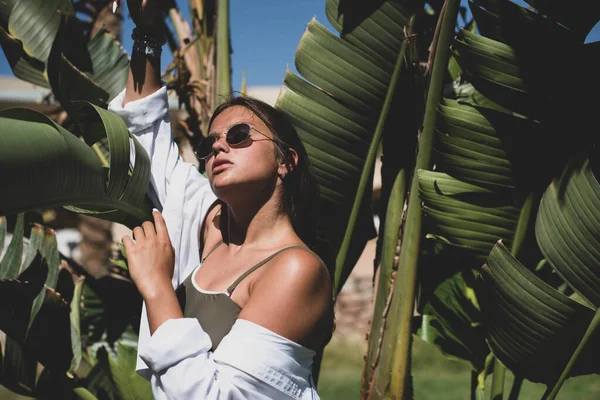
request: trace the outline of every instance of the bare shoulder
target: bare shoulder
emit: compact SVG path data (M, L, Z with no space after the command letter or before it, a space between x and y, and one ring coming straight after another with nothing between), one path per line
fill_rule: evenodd
M241 318L250 320L291 340L314 349L318 348L329 336L333 318L331 282L327 268L319 257L307 249L296 248L286 250L273 259L253 285L250 297L240 315Z
M299 289L304 291L313 287L325 286L329 288L331 284L328 271L322 260L313 252L305 248L292 248L283 252L273 259L272 264L265 275L264 279L268 281L277 281L284 285L289 289Z

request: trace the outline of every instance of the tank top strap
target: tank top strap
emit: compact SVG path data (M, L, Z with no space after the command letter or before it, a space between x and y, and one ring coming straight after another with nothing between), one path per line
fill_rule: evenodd
M231 295L240 282L257 269L271 260L281 253L287 250L294 248L300 248L305 249L311 251L305 246L296 245L292 246L286 247L276 252L265 259L261 261L252 267L240 276L233 284L228 287L227 292L230 297Z
M221 241L215 246L214 246L204 258L201 258L200 263L200 264L204 263L207 258L221 245L225 242Z

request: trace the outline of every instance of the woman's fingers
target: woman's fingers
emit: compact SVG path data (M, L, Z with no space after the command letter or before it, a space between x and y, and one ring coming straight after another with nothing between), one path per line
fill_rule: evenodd
M140 226L133 228L133 238L134 238L136 242L138 242L145 239L145 236L143 228Z
M132 239L128 236L124 236L121 240L125 248L126 253L129 253L131 248L134 244Z
M145 221L142 225L143 230L146 238L152 238L156 236L156 231L153 223L149 221Z
M164 219L162 215L159 211L155 210L154 212L153 210L153 215L155 224L154 224L156 231L158 237L166 239L169 239L167 227Z

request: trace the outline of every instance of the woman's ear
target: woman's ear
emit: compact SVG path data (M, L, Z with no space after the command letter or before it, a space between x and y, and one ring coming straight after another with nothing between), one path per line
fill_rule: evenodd
M298 163L299 157L296 151L292 148L288 148L289 153L291 157L289 157L285 160L280 163L278 173L281 179L284 179L286 175L294 170Z

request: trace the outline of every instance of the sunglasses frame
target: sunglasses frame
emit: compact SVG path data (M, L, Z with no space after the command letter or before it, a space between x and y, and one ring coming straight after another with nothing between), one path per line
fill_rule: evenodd
M253 142L258 141L268 140L272 141L276 143L280 143L280 141L274 138L271 138L250 125L250 124L242 122L243 123L238 123L232 126L224 133L211 133L206 137L201 140L196 147L194 151L196 158L200 161L206 162L214 153L212 150L212 147L217 140L223 135L225 135L225 139L228 146L235 148L241 145L249 139L251 139ZM245 138L240 141L236 143L230 143L227 139L230 132L234 129L240 126L244 126L249 127ZM210 146L211 150L208 155L202 157L198 155L197 151L203 143L208 140L213 140ZM253 130L257 132L267 139L252 139L251 131Z

